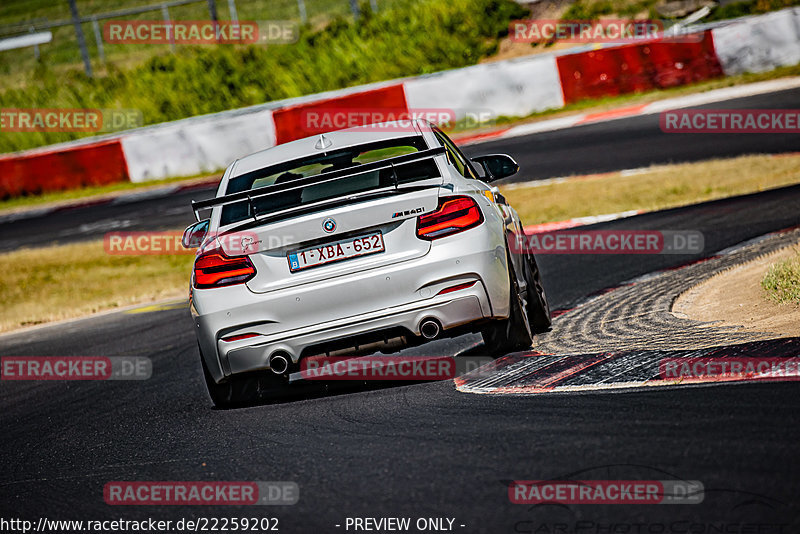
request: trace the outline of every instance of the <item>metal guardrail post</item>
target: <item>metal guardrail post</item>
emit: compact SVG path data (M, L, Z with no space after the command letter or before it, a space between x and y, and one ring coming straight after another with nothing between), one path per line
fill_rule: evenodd
M105 63L104 46L102 36L100 29L99 24L95 16L92 20L92 25L97 46L98 54L99 58L102 63Z
M172 20L170 18L168 6L164 4L161 8L163 19L168 26ZM173 54L175 51L174 28L173 31L169 31L170 39L170 47Z
M350 7L352 12L355 19L359 19L360 17L360 9L358 4L358 0L350 0Z
M34 51L35 59L38 61L40 58L40 52L39 45L37 44L35 45L34 46ZM33 33L35 32L35 28L31 25L29 28L29 33Z
M217 41L219 41L219 34L218 29L219 29L217 8L216 4L216 0L208 0L208 4L209 8L210 18L214 25L215 31L217 37Z
M238 23L238 15L235 3L235 0L228 0L228 3L230 19L234 24Z
M297 0L300 17L302 23L305 24L307 21L307 13L305 4L304 0Z
M88 77L93 77L93 73L86 43L78 11L75 0L69 0L69 3L73 24L75 28L77 38L86 73Z

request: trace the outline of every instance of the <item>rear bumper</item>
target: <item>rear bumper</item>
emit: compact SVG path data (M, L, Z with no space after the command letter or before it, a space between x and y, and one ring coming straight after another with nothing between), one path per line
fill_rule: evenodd
M476 228L436 241L426 256L383 267L354 273L332 279L265 293L253 293L244 285L215 289L193 291L192 309L199 342L210 373L217 382L230 374L269 369L269 358L275 351L286 351L296 364L305 348L339 339L398 327L419 336L419 324L426 318L436 319L445 330L474 322L508 315L508 268L504 237L500 225L484 224ZM439 295L440 290L470 281L475 282L471 287ZM256 333L255 337L229 342L221 339L245 333Z
M231 374L269 368L269 356L276 351L285 351L291 355L296 364L304 348L326 341L359 335L363 333L384 330L396 327L401 327L415 334L419 333L418 325L426 318L436 318L446 330L487 317L481 305L481 298L471 295L437 303L427 303L422 307L410 305L399 309L386 310L380 314L375 313L330 323L316 330L309 328L282 333L280 338L271 339L261 343L224 351L223 368Z

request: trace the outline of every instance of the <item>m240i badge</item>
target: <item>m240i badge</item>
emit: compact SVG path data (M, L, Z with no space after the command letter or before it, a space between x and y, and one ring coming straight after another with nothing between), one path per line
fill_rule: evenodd
M395 218L414 214L421 213L424 211L424 207L420 207L410 210L409 210L397 212L393 214L392 218Z

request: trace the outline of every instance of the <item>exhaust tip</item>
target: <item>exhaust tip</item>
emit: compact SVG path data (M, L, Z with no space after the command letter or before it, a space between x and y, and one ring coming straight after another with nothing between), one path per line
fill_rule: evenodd
M288 371L289 365L289 355L282 351L278 351L270 356L269 361L270 368L273 373L280 375L284 374Z
M428 340L432 340L439 336L441 331L441 327L438 322L434 319L429 318L423 320L420 324L420 332L423 337Z

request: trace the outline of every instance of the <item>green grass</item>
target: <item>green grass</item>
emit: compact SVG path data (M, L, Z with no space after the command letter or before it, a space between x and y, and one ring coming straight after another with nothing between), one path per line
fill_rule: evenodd
M70 20L70 13L67 0L6 0L0 4L0 35L18 34L21 29L24 33L32 24ZM578 0L570 3L563 15L564 19L596 19L602 16L613 15L626 18L646 14L651 18L661 18L654 9L659 0ZM69 25L52 29L53 41L40 47L43 63L61 72L65 68L78 68L82 65L74 28ZM297 0L235 0L239 20L286 20L301 21ZM125 45L104 43L106 62L122 67L140 64L153 56L169 52L169 45ZM336 18L354 20L348 0L305 0L307 16L307 29L320 29ZM799 0L746 0L714 8L705 21L726 19L752 14L758 14L798 4ZM18 74L32 71L38 65L32 48L0 53L0 75L5 75L6 80L0 80L0 85L14 85L18 83ZM130 8L149 6L159 3L153 0L77 0L78 12L84 17ZM169 8L169 14L172 20L202 20L210 17L206 0ZM102 74L106 69L100 59L92 24L86 23L82 25L94 69ZM375 2L379 14L400 4L406 10L410 4L408 0L359 0L361 13L370 11L370 5ZM160 10L124 17L129 20L160 20L162 16ZM231 20L227 0L216 0L218 15L221 20Z
M175 55L168 52L152 57L136 67L125 69L110 64L106 75L88 79L79 68L60 72L41 63L20 86L0 90L0 101L4 107L123 108L141 110L146 125L156 123L389 79L472 65L495 51L500 38L507 33L509 20L522 17L528 12L511 0L455 0L446 3L435 0L397 0L395 7L375 14L365 11L358 24L339 16L321 30L303 29L298 42L292 45L206 46L181 47ZM86 134L42 132L6 132L0 138L0 154L73 139Z
M561 18L567 20L596 20L602 16L615 15L622 17L631 18L643 12L647 13L659 0L578 0L573 2Z
M349 13L349 0L305 0L311 18L323 17L325 21L302 27L299 42L290 45L210 46L182 46L173 55L167 45L107 45L108 64L92 79L85 77L74 47L58 44L67 42L56 34L52 49L43 46L43 61L26 66L24 54L33 55L29 49L0 53L0 101L3 107L130 109L140 110L147 125L378 81L472 65L496 52L500 40L507 34L508 21L527 16L527 11L511 0L380 0L378 13L371 13L368 2L362 2L362 17L356 22ZM67 19L67 1L17 0L4 3L0 10L0 23L29 19ZM86 137L89 133L47 132L4 132L0 137L0 154ZM258 2L254 0L236 0L241 20L296 18L297 1ZM651 0L578 0L566 11L569 17L587 18L609 10L622 14L627 9L638 9ZM208 17L206 2L173 8L172 18L188 20ZM114 0L80 0L79 9L86 15L120 7ZM629 101L631 96L574 103L559 113ZM781 70L739 80L752 81L789 74ZM217 1L220 19L228 18L227 2ZM734 80L695 86L712 88L740 83ZM152 0L125 0L124 7L147 4ZM680 88L662 94L678 94L694 89ZM516 118L499 118L498 124L520 120ZM549 111L528 116L534 118L554 113ZM800 0L758 0L776 2ZM94 43L88 27L89 43ZM139 18L154 18L150 13Z
M769 298L774 301L780 303L791 303L800 304L800 250L798 250L794 257L779 262L770 266L765 276L761 282L761 286L767 293Z
M9 32L13 27L23 24L27 32L26 20L30 24L68 20L71 18L67 0L4 0L0 5L0 33ZM286 20L301 21L297 0L234 0L239 20ZM40 47L42 62L50 66L82 67L74 26L70 25L52 29L53 41ZM131 45L103 43L106 61L113 63L129 64L144 61L154 54L169 53L169 45ZM305 0L309 28L319 28L335 17L352 18L349 0ZM160 4L154 0L77 0L79 14L83 17L126 9ZM33 48L0 53L0 74L22 73L35 68L36 62ZM170 7L169 13L171 20L208 20L210 16L207 2L202 0L192 4ZM94 69L104 70L100 60L92 23L83 23L82 28ZM159 9L137 15L122 17L126 20L162 20L162 14ZM227 0L216 0L219 20L231 20ZM377 0L378 10L385 10L392 6L397 0Z
M704 21L713 21L729 19L749 15L756 15L793 6L800 5L800 0L746 0L748 1L736 2L714 8L709 16L704 19Z

